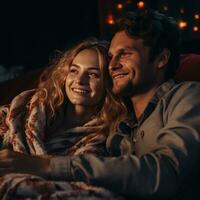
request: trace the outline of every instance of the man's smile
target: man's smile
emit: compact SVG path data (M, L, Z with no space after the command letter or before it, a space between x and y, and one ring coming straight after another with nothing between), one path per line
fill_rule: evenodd
M123 78L125 76L129 74L127 73L123 73L125 72L121 73L116 73L112 75L112 79L114 80L115 79Z

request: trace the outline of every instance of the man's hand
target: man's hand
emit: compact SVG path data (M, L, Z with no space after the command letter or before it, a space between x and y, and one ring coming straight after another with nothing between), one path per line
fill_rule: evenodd
M0 151L0 176L1 176L8 173L27 173L36 175L41 176L45 178L47 178L49 173L49 168L50 158L46 156L37 156L29 155L17 152L12 151L12 150L5 149Z

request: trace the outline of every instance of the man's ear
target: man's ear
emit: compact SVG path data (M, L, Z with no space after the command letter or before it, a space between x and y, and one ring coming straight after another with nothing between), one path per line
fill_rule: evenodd
M157 69L161 69L166 66L169 60L171 53L169 49L165 48L164 48L160 54L159 54L157 59L158 63L157 67L159 68Z

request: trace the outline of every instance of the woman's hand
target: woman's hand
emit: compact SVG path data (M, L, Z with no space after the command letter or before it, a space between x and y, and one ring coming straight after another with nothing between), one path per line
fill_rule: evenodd
M37 156L29 155L13 151L8 149L3 149L5 150L0 150L0 176L1 176L8 173L27 173L36 175L41 176L45 178L47 178L49 173L49 168L50 158L46 156Z

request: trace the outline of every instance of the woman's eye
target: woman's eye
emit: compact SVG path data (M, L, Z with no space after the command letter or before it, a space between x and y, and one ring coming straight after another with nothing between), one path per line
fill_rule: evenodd
M69 73L72 74L77 74L79 72L75 69L70 69Z
M98 78L100 76L96 73L89 73L89 76L92 78Z

